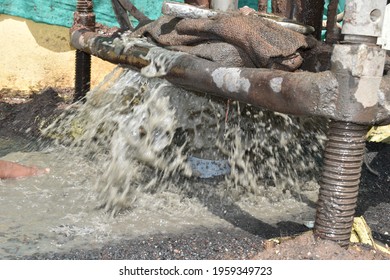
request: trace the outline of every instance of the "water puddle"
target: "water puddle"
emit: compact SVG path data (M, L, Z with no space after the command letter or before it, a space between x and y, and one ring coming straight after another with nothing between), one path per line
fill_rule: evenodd
M157 233L178 233L198 227L239 227L260 235L262 231L256 221L274 226L281 222L292 222L302 224L304 220L313 218L318 186L315 182L324 138L323 123L309 119L304 120L267 112L230 101L212 99L200 93L195 94L175 87L157 78L147 79L132 70L118 67L97 87L89 94L87 102L68 109L63 116L45 130L45 134L56 140L54 144L40 150L27 151L21 148L25 143L9 146L13 139L0 138L0 153L2 159L51 168L50 174L18 180L0 180L0 259L13 258L38 253L68 251L73 248L84 248L98 247L107 242ZM221 161L228 166L228 174L206 179L196 174L189 158L211 161Z
M64 251L74 248L99 246L106 242L113 241L123 238L133 238L138 236L156 233L176 233L193 226L223 225L224 221L213 217L197 199L184 198L174 193L143 194L131 210L123 211L114 218L102 209L98 209L99 205L95 190L96 178L100 176L94 164L80 157L66 153L57 148L53 150L25 153L16 152L8 154L3 159L42 166L50 165L51 171L49 175L38 177L16 180L6 180L0 181L0 217L1 221L0 234L0 258L10 258L37 253Z

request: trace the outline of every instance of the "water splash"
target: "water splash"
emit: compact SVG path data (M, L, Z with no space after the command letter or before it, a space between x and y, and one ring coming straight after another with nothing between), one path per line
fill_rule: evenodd
M48 136L56 138L57 144L70 146L75 153L81 153L98 164L102 175L97 179L96 188L102 207L114 214L121 210L134 207L136 199L144 193L153 193L165 191L180 192L193 188L192 170L188 160L189 155L205 159L228 160L231 172L215 188L222 196L237 200L247 197L264 197L275 202L291 197L291 192L297 192L316 178L320 161L325 134L326 121L309 118L297 118L258 109L248 105L208 97L203 94L190 92L172 85L164 80L156 78L147 78L129 69L117 67L100 85L88 94L86 102L78 104L67 111L43 132Z

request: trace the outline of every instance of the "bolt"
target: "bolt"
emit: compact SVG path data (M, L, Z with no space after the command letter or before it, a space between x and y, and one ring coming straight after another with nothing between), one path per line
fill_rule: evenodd
M91 55L79 50L76 50L75 71L75 91L74 102L82 99L90 89L91 67ZM77 1L76 11L74 17L74 24L80 24L93 31L95 30L95 16L93 12L93 1L82 1Z

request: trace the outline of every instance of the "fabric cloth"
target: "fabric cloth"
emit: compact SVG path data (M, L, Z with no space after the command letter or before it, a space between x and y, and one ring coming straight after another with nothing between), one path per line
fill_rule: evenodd
M289 70L296 70L300 65L303 59L296 59L301 56L296 51L313 47L316 40L310 36L306 36L283 27L271 21L258 16L248 15L245 16L239 13L233 13L229 15L224 15L211 19L184 19L168 16L163 16L151 23L142 27L134 32L134 36L145 36L150 38L155 42L162 46L177 50L185 51L207 59L219 62L224 57L228 57L234 55L234 58L230 57L228 63L237 63L234 66L278 68ZM293 65L290 65L293 59Z

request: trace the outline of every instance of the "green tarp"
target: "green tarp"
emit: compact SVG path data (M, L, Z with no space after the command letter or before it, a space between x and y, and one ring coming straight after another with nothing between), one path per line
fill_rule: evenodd
M77 0L0 0L0 13L12 15L32 20L36 22L40 22L57 25L69 27L73 24L73 14L76 8ZM117 26L117 24L111 4L111 0L94 0L94 11L96 15L96 20L101 23L110 26ZM161 7L163 0L132 0L133 3L150 18L155 19L160 16ZM178 0L178 2L184 2L179 0Z
M69 27L72 25L73 19L73 14L76 8L77 0L0 0L0 14L7 14L33 20L33 21ZM96 15L96 20L101 23L110 26L118 26L112 8L110 0L94 0L94 11ZM161 7L164 0L132 0L136 7L146 14L149 18L154 19L158 18L161 14ZM257 0L241 0L238 5L242 6L247 5L254 8L257 8ZM179 2L183 2L183 0L173 0Z

